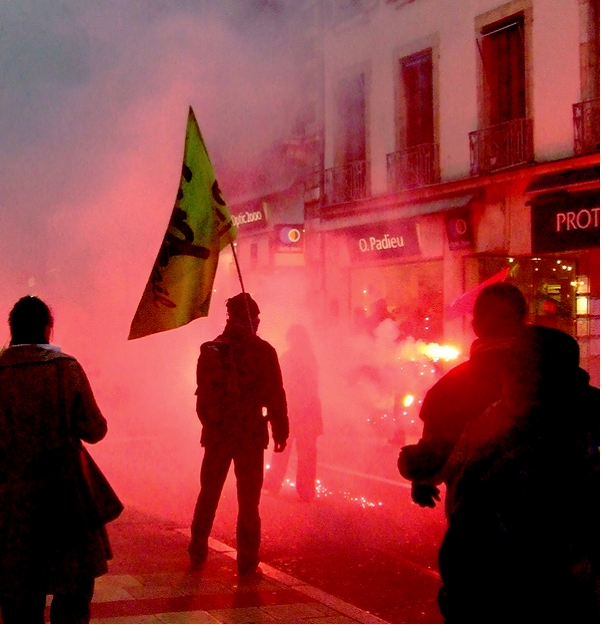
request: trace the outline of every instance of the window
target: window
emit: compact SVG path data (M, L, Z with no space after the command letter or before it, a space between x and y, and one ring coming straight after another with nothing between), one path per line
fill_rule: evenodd
M400 59L399 64L397 119L397 151L387 155L387 167L388 189L393 192L434 183L439 180L438 150L435 141L433 70L433 49L429 48Z
M403 337L410 336L416 340L441 342L443 340L444 312L443 283L444 285L443 261L425 261L421 262L354 268L350 271L351 300L351 311L357 308L364 309L368 314L374 302L379 298L384 298L388 305L388 310L393 313Z
M344 79L340 82L337 97L337 113L338 123L336 160L338 165L344 165L355 161L366 160L366 130L365 123L366 119L365 86L365 74L359 74L353 77Z
M369 174L366 153L366 85L365 75L361 73L344 79L339 82L335 95L336 118L334 159L335 167L324 171L324 205L346 202L368 197L369 193Z
M465 258L465 265L468 289L484 281L504 269L511 269L506 281L520 288L527 301L529 322L563 330L578 340L581 352L581 366L588 371L595 386L599 386L600 376L600 287L599 248L564 252L534 257L510 257L481 255Z
M400 60L400 81L401 99L399 129L399 149L409 148L423 144L434 144L433 93L433 73L432 50L428 49Z
M481 63L479 96L480 130L469 133L471 163L470 170L471 175L483 175L509 167L532 162L534 157L533 142L533 122L527 115L526 47L525 42L525 17L522 13L483 24L478 30L477 43Z
M524 16L519 15L483 28L478 39L478 47L482 58L483 76L483 118L484 126L492 126L513 120L526 118L526 90L525 69Z

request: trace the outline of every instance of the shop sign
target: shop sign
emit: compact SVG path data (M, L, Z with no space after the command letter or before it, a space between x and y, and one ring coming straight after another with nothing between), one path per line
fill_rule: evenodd
M281 224L275 226L275 252L282 253L302 253L304 248L304 224Z
M370 260L387 259L405 256L414 256L420 253L415 221L403 221L374 224L350 228L345 231L348 241L352 260L361 262Z
M470 211L462 211L460 212L454 212L446 215L446 229L448 238L449 250L455 250L473 248L474 244L473 232L470 220Z
M598 190L571 194L564 192L539 196L532 201L531 213L532 217L532 249L534 253L554 252L599 247L600 243L600 202Z
M243 205L239 205L233 208L231 215L235 224L241 233L267 227L267 222L265 212L261 201L256 201Z

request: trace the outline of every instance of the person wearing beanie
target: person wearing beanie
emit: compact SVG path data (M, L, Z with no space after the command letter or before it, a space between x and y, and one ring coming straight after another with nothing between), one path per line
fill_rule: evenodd
M256 335L259 324L259 307L250 295L243 292L226 301L227 321L223 332L215 340L202 344L197 366L197 413L202 425L201 445L204 449L200 478L201 486L191 525L191 539L188 550L192 569L200 569L208 555L208 540L223 487L231 464L233 463L237 482L238 508L237 529L237 565L241 579L251 579L261 573L258 567L261 532L259 505L263 481L264 453L269 443L268 423L274 442L274 451L278 453L285 449L289 433L286 397L277 353L271 345Z

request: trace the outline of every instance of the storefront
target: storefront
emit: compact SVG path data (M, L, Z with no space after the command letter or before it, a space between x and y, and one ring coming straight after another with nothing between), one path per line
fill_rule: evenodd
M576 337L580 344L582 365L589 371L595 385L600 385L599 357L600 353L600 222L599 167L570 173L566 176L571 184L561 190L537 194L530 200L532 228L532 249L551 269L544 280L534 281L539 288L537 304L542 303L535 311L534 321L563 329ZM596 184L595 189L583 189L583 185ZM537 187L547 181L537 181L533 187Z
M373 314L376 301L385 301L387 312L393 316L404 334L430 341L461 341L466 348L472 335L469 309L453 314L451 305L482 283L499 274L522 290L528 302L530 321L560 329L577 338L581 346L582 364L590 373L595 384L599 384L600 259L599 254L599 166L571 170L575 163L568 161L548 174L538 170L504 175L484 188L472 187L469 194L442 197L428 201L374 209L369 213L349 214L320 222L325 294L329 316L342 319L355 319Z
M345 231L350 259L350 295L352 312L362 310L368 316L374 314L375 302L385 300L388 311L399 325L402 334L425 340L440 339L443 331L443 263L441 259L426 261L420 259L419 227L416 219L386 222L351 228Z
M426 214L425 208L421 207L425 213L410 217L389 216L385 219L363 224L352 224L323 232L325 252L325 267L331 316L350 320L359 325L372 316L377 316L376 307L386 305L386 312L396 323L402 336L409 336L426 341L439 341L443 340L444 314L444 271L443 248L445 224L441 214Z
M599 223L600 201L598 188L582 188L599 184L599 168L592 168L592 172L580 170L559 176L535 178L527 188L526 210L530 211L531 235L531 254L510 256L506 255L484 254L470 256L465 259L465 275L468 288L477 285L503 270L508 269L506 281L518 286L526 296L531 322L560 329L572 335L579 341L581 352L581 364L591 375L593 384L599 385L600 327L600 272ZM552 185L561 183L564 188L548 190Z
M268 272L279 266L300 266L304 264L303 254L305 242L302 199L297 188L293 185L277 191L273 191L246 201L233 204L231 210L232 217L238 229L238 238L236 244L239 262L245 270L255 272Z

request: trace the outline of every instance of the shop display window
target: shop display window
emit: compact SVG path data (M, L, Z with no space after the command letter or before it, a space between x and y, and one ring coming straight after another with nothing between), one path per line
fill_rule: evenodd
M444 340L443 329L444 302L443 297L443 263L439 261L356 268L352 270L350 275L351 295L351 309L353 316L364 315L369 318L379 314L375 310L376 303L384 300L387 316L394 320L398 327L401 339L408 337L428 342L440 342Z
M470 289L505 269L509 269L506 280L521 289L527 300L529 321L562 330L574 336L580 343L582 366L589 371L594 384L599 384L600 328L599 260L597 251L586 251L560 253L550 256L511 257L507 256L486 256L470 257L466 259L466 289Z

